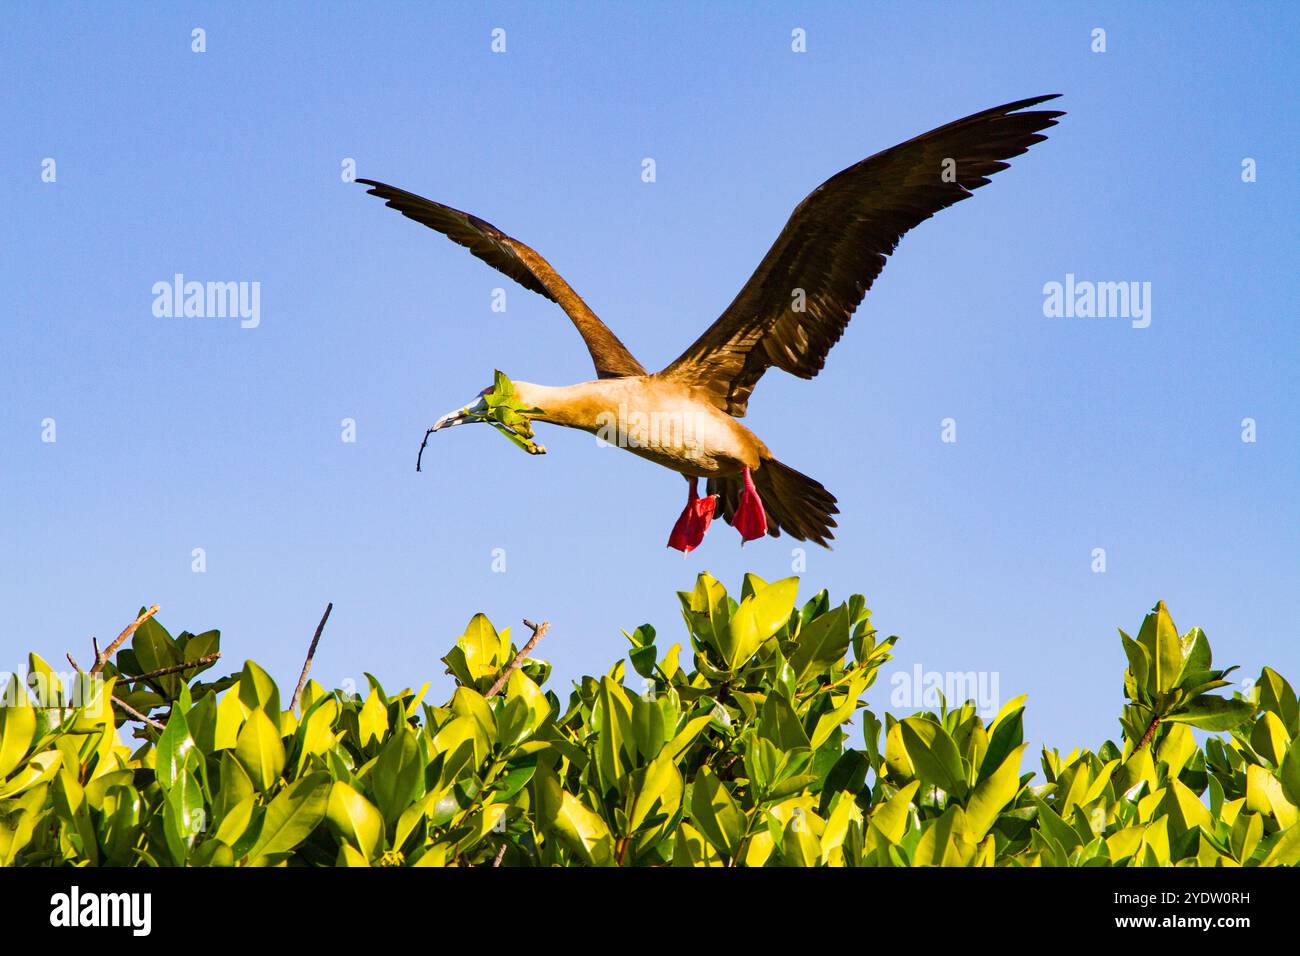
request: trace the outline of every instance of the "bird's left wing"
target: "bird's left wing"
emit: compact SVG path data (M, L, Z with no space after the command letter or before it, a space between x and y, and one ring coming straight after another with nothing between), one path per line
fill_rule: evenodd
M861 161L827 180L798 206L758 268L725 312L685 353L657 375L696 387L716 406L736 417L744 417L750 393L763 373L773 365L806 380L815 376L903 234L936 212L966 198L1017 155L1046 138L1039 131L1054 125L1062 111L1016 112L1056 97L1051 95L1014 102L960 119Z
M524 287L558 304L572 320L589 350L599 378L645 375L646 371L623 344L539 253L478 217L376 181L358 178L359 183L371 187L367 192L386 201L388 206L469 249L472 254Z

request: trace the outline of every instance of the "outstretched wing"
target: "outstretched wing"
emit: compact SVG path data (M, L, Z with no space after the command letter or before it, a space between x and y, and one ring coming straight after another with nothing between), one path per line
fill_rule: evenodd
M524 287L557 303L570 317L589 350L599 378L644 375L646 371L621 342L542 256L525 244L507 235L482 219L389 185L366 179L357 179L359 183L371 187L367 193L377 196L405 216L442 234Z
M744 417L750 393L763 373L772 365L806 380L816 375L903 234L938 211L964 199L1009 163L1003 162L1047 138L1038 132L1054 125L1060 111L1016 112L1056 97L1049 95L1007 104L966 117L863 160L832 177L801 202L751 278L719 319L659 376L702 388L715 405L736 417Z

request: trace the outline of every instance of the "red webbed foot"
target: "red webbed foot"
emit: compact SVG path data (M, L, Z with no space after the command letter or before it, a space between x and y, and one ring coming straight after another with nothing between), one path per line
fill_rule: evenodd
M688 503L673 527L667 546L687 554L701 543L714 516L716 505L716 497L711 495L701 498L697 497L698 479L691 478L688 496Z
M767 521L765 511L756 489L749 468L744 468L742 474L744 487L732 523L742 536L742 546L746 542L763 537L767 532Z

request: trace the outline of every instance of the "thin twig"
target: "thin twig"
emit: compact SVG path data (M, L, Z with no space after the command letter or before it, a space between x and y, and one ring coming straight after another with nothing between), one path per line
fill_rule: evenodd
M495 856L492 864L493 868L499 868L501 865L508 849L508 843L503 843Z
M421 464L423 452L425 450L429 436L434 432L434 428L430 427L427 431L421 443L417 458L416 472L421 472Z
M165 729L165 725L158 721L136 710L117 697L113 697L112 702L134 719L141 721L154 728L161 731Z
M522 622L533 631L533 636L521 649L509 665L498 677L484 697L490 699L502 690L512 673L519 668L549 628L549 622L543 622L539 625L526 619Z
M71 665L77 672L81 672L81 667L69 651L66 655L67 659Z
M101 652L97 650L95 663L90 671L92 675L99 674L110 659L122 644L132 636L140 626L153 617L159 610L159 606L155 605L139 615L131 624L127 626L111 644Z
M215 662L222 656L221 652L216 652L188 662L172 665L138 675L119 675L123 681L141 681L184 671Z
M851 681L853 677L858 676L860 672L858 667L847 669L841 677L834 681L829 683L816 686L795 694L796 698L803 698L807 696L814 695L827 691L837 689L846 682Z
M292 698L289 710L293 712L297 710L301 695L306 683L316 650L325 625L332 610L332 602L329 602L315 631L295 690Z

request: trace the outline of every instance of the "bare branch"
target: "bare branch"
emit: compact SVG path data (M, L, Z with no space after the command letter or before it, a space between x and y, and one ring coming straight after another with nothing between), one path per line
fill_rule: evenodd
M1140 741L1135 748L1134 752L1140 750L1148 744L1152 739L1161 721L1161 717L1157 715L1152 719Z
M216 652L191 661L165 667L139 675L119 675L123 681L136 681L145 680L193 669L216 661L222 656L221 652Z
M523 623L533 631L532 637L520 650L510 664L503 670L485 696L489 700L502 690L512 673L517 670L549 629L549 622L543 622L539 625L525 618Z
M142 722L160 731L165 730L165 725L158 721L136 710L117 697L113 697L112 702L122 710L130 717L134 719Z
M296 688L292 697L289 710L293 712L297 710L303 689L304 689L317 647L325 625L332 610L332 602L329 602L316 629L307 654Z
M92 675L99 674L110 659L120 647L126 641L135 633L137 629L156 614L159 610L159 606L155 605L142 613L128 626L119 635L109 646L102 651L97 650L95 663L90 671Z

